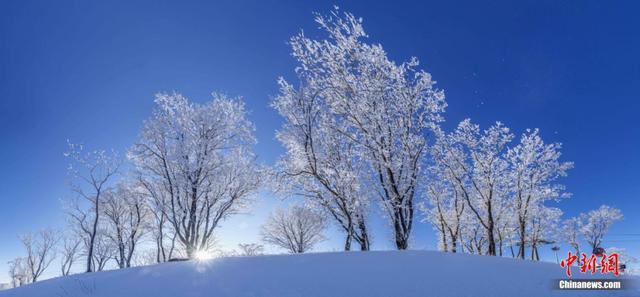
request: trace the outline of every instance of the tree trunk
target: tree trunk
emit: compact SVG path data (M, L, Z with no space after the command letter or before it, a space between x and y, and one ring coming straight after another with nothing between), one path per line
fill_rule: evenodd
M369 244L368 239L367 240L360 243L360 251L369 251L370 249L370 248Z
M186 254L187 258L192 259L194 259L193 258L195 254L195 250L193 245L188 243L187 242L186 249Z
M518 257L522 259L525 259L525 236L526 236L525 232L526 222L522 220L520 220L519 225L519 232L520 238L519 243L520 243L518 251Z
M99 218L99 198L100 192L98 191L96 196L95 205L95 215L93 225L92 232L90 236L90 240L88 249L87 260L87 267L86 272L92 272L93 270L92 264L94 249L95 239L97 231L98 224Z
M489 227L487 231L488 247L488 255L496 256L496 243L494 235L494 225L492 219L490 219L489 223Z
M357 240L360 245L360 250L363 251L368 251L370 248L370 242L366 225L364 219L365 218L359 217L357 218L359 233L360 231L360 238L358 239Z
M444 224L441 220L441 230L442 238L441 238L443 246L444 252L448 252L448 245L447 240L446 233L444 225Z
M404 213L403 214L404 209L400 208L396 208L394 211L393 223L394 227L395 238L396 248L399 250L404 250L408 249L409 241L409 236L411 231L411 227L413 216L413 211L412 206L413 205L409 204L405 207L408 208L407 218Z
M353 236L353 235L348 232L347 237L346 235L344 250L346 251L350 251L351 249L351 243Z
M120 269L125 268L126 264L125 255L125 250L124 243L121 241L118 246L120 259L119 258L118 264Z
M401 225L401 223L398 218L394 219L395 240L396 248L399 250L406 250L408 247L408 242L405 237L405 235L403 231Z

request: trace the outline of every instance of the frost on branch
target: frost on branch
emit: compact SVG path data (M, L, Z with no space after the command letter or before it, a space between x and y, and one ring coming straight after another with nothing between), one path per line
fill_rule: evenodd
M368 250L370 245L366 221L369 200L374 193L368 190L364 177L366 170L364 162L359 158L356 145L338 130L337 126L341 124L330 113L326 104L317 98L306 88L295 89L284 81L280 80L281 87L279 96L271 104L285 119L285 124L277 133L277 137L287 150L287 154L278 161L278 182L281 188L285 188L285 192L305 197L309 204L324 210L331 216L346 235L345 250L350 250L352 240L356 241L362 250Z
M407 249L413 224L414 208L414 196L423 190L419 179L428 148L426 136L427 130L440 122L446 105L443 91L436 89L429 73L417 69L418 61L414 58L400 64L390 61L381 45L366 43L361 20L348 13L342 14L335 10L330 16L317 15L316 21L329 37L319 40L310 39L301 33L291 39L292 53L300 65L295 69L301 84L298 99L288 98L291 88L288 83L282 81L283 94L274 104L281 113L288 108L296 106L297 100L313 103L312 107L306 104L309 115L304 110L293 115L282 114L293 128L318 129L316 120L326 121L325 132L340 135L337 141L347 147L346 162L364 172L358 172L359 185L369 185L378 197L394 231L394 240L398 249ZM301 145L309 135L294 133L294 139L281 137L288 149L290 161L298 165L309 162ZM365 167L360 169L356 162L363 162ZM298 144L296 149L292 142Z
M570 196L565 191L564 186L556 182L557 178L566 176L569 169L573 167L573 162L559 162L561 146L560 143L545 144L536 128L534 131L529 130L521 136L519 144L509 150L506 157L509 165L509 171L510 186L513 198L513 206L517 216L519 243L518 255L524 259L524 250L527 225L528 221L537 215L536 210L546 210L541 205L547 200L563 198ZM534 241L531 248L535 251L536 245Z
M147 231L147 222L149 218L149 209L138 185L132 183L122 182L117 185L115 190L109 192L104 201L104 205L105 235L117 249L114 259L117 263L119 268L131 267L132 260L136 249Z
M43 230L35 234L31 233L27 233L20 236L20 239L26 251L26 257L19 261L24 261L16 264L17 270L24 269L19 266L24 265L27 273L25 279L28 282L36 282L55 258L56 254L55 247L58 241L58 235L53 230L47 229L49 230Z
M312 209L305 206L295 205L288 209L276 209L270 216L265 224L262 228L261 235L264 242L284 249L292 253L303 253L312 250L314 246L325 239L322 233L326 226L324 217Z
M108 152L104 150L98 150L86 152L82 145L69 143L69 151L64 155L71 159L69 167L69 173L73 176L72 189L77 195L75 198L67 202L66 209L72 228L85 244L86 251L87 255L86 260L86 272L91 272L96 270L93 261L96 242L96 238L99 232L99 225L101 218L103 199L106 193L111 190L111 181L118 172L122 162L118 155L114 152Z
M210 245L215 229L221 221L238 212L250 203L250 195L256 191L262 179L261 169L256 165L252 150L255 140L253 135L254 125L247 119L243 103L238 99L231 99L215 93L212 101L202 104L191 103L180 94L157 94L156 99L157 106L152 117L146 121L138 141L129 152L129 156L143 176L147 190L156 191L148 194L153 196L173 229L179 242L184 246L188 257L193 257L195 252L207 249Z
M581 225L580 226L580 232L586 241L590 244L593 249L601 247L603 238L606 234L613 223L623 218L622 212L618 209L606 205L602 205L597 210L593 210L586 214L580 214Z
M539 130L527 130L520 138L520 142L510 147L514 137L508 128L498 122L484 131L467 119L461 122L453 132L447 134L438 128L434 129L437 139L431 150L435 162L430 165L427 198L428 206L425 210L425 214L439 232L443 249L455 251L458 239L468 250L478 253L485 253L484 247L488 255L502 255L505 243L513 251L514 246L518 247L517 257L525 259L525 246L531 246L532 258L537 259L537 249L539 245L551 243L555 235L550 233L553 226L545 223L555 221L560 218L555 209L545 206L545 201L554 200L570 196L564 190L564 186L557 182L558 178L563 177L574 164L559 161L561 145L557 143L546 144L539 135ZM482 228L481 234L478 233L478 227Z

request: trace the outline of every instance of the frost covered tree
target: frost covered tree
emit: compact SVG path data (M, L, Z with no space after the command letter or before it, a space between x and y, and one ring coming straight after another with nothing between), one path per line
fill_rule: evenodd
M31 274L27 266L27 262L26 258L18 257L7 263L9 267L8 273L11 280L11 286L14 288L27 284L31 281Z
M463 199L459 190L451 180L444 167L436 165L431 168L432 174L432 178L427 186L427 205L421 205L420 209L422 210L427 220L431 222L440 235L440 241L442 250L457 253L461 235L461 226L469 222L464 222L465 201Z
M146 225L149 214L148 208L145 200L139 189L137 184L122 182L116 186L116 189L108 193L105 198L103 210L105 222L105 235L112 243L116 247L117 251L114 258L120 268L130 267L136 248L146 232Z
M433 150L434 160L446 168L446 172L450 175L471 213L476 217L477 221L484 229L487 242L487 254L496 256L496 234L497 218L501 215L499 211L508 209L505 205L509 203L508 194L508 164L504 158L508 143L512 140L513 136L507 127L498 122L486 130L481 131L479 126L467 119L461 122L453 132L447 135L436 130L439 139Z
M305 206L295 205L287 209L276 209L271 215L263 226L261 232L261 237L264 242L287 250L291 253L303 253L313 249L316 244L324 240L323 232L326 226L324 217L313 209Z
M558 234L557 226L559 226L560 218L562 214L561 210L557 208L547 207L540 205L535 208L531 209L531 214L529 217L528 227L530 231L526 233L527 239L531 246L531 260L540 260L538 249L539 246L545 244L552 244L556 241Z
M277 132L277 137L288 152L279 162L279 185L285 184L287 192L305 197L309 203L320 207L330 214L346 236L344 248L350 251L352 239L356 241L362 250L369 250L370 244L366 221L366 214L371 194L363 183L365 171L364 164L358 156L354 143L347 137L341 134L334 117L330 113L327 105L305 88L295 89L281 78L280 83L280 95L274 99L272 106L286 119L283 128Z
M89 152L85 152L82 145L74 144L69 143L69 151L64 154L72 160L69 166L69 172L74 178L72 185L72 189L78 196L69 203L66 208L73 228L83 239L87 252L86 272L96 271L92 265L95 242L99 226L103 194L110 190L110 182L119 169L121 162L120 158L113 152L109 152L102 150L98 150Z
M61 249L59 253L61 261L60 262L61 275L64 276L70 275L71 269L78 259L79 259L82 241L81 239L72 235L65 235L63 240Z
M498 256L503 256L504 252L505 245L508 245L511 250L513 249L514 241L517 232L515 226L514 211L512 201L509 201L506 203L499 204L499 208L496 210L495 229L497 244L496 242L497 248L496 246ZM513 251L511 255L515 255Z
M157 263L158 263L157 258L157 251L154 249L147 249L136 253L133 260L132 261L132 266L144 266L151 265Z
M454 131L448 134L437 128L433 130L438 139L431 150L433 156L435 172L430 172L431 188L435 184L444 182L449 190L430 191L433 198L434 194L454 193L466 203L466 210L475 216L475 220L468 220L461 223L479 224L485 229L484 236L488 255L502 255L505 243L513 250L514 245L518 247L518 257L524 258L527 241L534 229L527 227L534 216L542 215L534 212L545 209L544 202L570 196L564 190L564 186L558 182L558 178L565 176L572 163L559 161L561 145L557 143L547 144L541 139L538 129L525 131L516 145L508 148L514 137L508 128L499 122L482 131L479 126L466 119L460 123ZM460 216L454 216L440 224L444 226L449 222L460 225ZM465 229L475 232L468 238L476 238L475 227ZM432 212L438 210L436 204L432 204ZM482 242L479 238L476 242Z
M390 60L381 45L367 43L361 20L348 13L341 14L337 9L329 16L318 15L315 20L328 35L327 39L314 40L301 33L291 39L292 54L299 64L296 72L309 99L318 100L326 111L331 123L337 124L333 128L353 145L354 153L350 160L360 159L365 162L368 172L364 175L381 200L381 204L393 228L396 247L403 250L408 247L414 216L414 197L421 191L419 179L428 148L426 136L428 128L442 120L441 115L445 108L444 93L436 89L430 74L417 69L418 61L414 57L405 63L398 64Z
M478 221L477 216L470 211L463 212L462 221L465 223L460 226L460 241L465 252L472 254L477 254L479 255L486 254L487 248L487 239L486 232L484 228Z
M260 168L256 165L252 149L255 142L253 135L254 125L247 119L243 103L238 99L231 99L215 93L212 101L202 104L191 103L180 94L158 94L155 99L156 107L151 118L146 121L138 140L130 151L129 156L146 180L157 186L163 198L161 208L186 252L187 257L192 258L197 251L207 248L213 238L213 232L221 221L243 209L250 201L250 195L256 191L261 180Z
M106 235L106 230L98 230L94 242L94 251L91 259L92 263L92 267L97 271L103 271L108 263L115 258L117 251L117 247L113 243Z
M580 228L580 233L593 249L601 247L603 237L604 237L613 223L623 218L622 212L618 209L606 205L602 205L598 209L590 211L586 214L580 214L580 219L581 223Z
M44 272L55 258L56 252L55 247L58 241L58 237L52 229L46 229L48 230L43 230L35 234L31 233L21 234L20 239L26 251L26 256L23 263L26 267L29 273L29 282L36 282L38 279Z
M617 253L619 257L619 264L624 265L629 268L629 264L635 264L639 262L637 258L631 256L625 248L610 247L606 249L606 254L609 255L614 254L612 253ZM625 270L628 272L632 272L632 270Z
M147 223L147 229L150 229L155 243L155 262L159 263L168 261L173 258L176 247L176 240L177 234L173 229L168 219L167 213L165 211L165 206L168 205L168 194L163 189L164 187L161 182L153 179L146 179L141 176L137 178L141 186L140 191L146 198L147 202L147 206L151 215Z
M240 250L240 255L245 256L255 256L262 255L264 252L264 246L256 243L247 243L245 244L238 244L239 252Z
M562 228L562 232L564 236L565 241L574 249L577 255L581 254L580 253L580 247L579 238L580 234L581 222L578 217L572 217L563 222Z
M559 162L561 145L560 143L545 144L539 134L539 129L531 130L527 129L526 133L522 134L519 144L508 150L506 158L509 164L509 176L513 190L513 204L517 217L519 244L518 257L525 259L525 247L527 224L532 216L536 216L534 210L546 210L541 205L547 200L560 198L569 196L564 191L564 186L556 182L559 177L566 176L566 171L574 165L570 162Z

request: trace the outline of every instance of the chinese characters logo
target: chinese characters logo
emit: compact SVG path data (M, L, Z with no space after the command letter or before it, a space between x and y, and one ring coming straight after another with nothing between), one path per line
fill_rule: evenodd
M603 274L612 273L616 276L618 276L620 272L619 259L619 253L613 253L607 256L605 253L597 254L591 254L589 258L586 253L581 253L581 257L568 252L568 256L560 262L560 266L566 269L566 273L568 277L571 277L571 266L577 261L577 266L579 264L580 272L585 273L590 270L593 275L599 270Z

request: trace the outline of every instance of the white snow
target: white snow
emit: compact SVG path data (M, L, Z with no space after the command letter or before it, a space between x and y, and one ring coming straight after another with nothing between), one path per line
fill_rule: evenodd
M619 291L562 291L554 289L554 279L565 278L564 270L557 264L526 261L507 258L422 251L373 251L369 252L350 252L218 258L205 262L175 262L135 268L76 275L41 281L31 285L0 292L0 297L135 297L151 296L156 297L226 296L233 297L255 296L288 297L390 296L420 297L431 296L443 297L456 296L504 297L549 296L640 296L639 289ZM573 270L574 278L598 278Z

